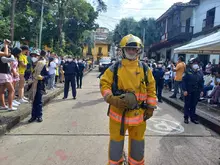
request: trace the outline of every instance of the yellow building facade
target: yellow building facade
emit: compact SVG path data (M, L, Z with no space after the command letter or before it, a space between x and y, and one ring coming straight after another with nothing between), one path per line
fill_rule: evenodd
M96 61L100 59L101 57L105 57L109 56L108 52L109 48L109 44L107 43L96 43L94 47L93 49L92 47L92 52L91 50L92 54L93 60ZM83 54L84 58L90 57L88 56L89 52L88 47L86 44L83 49Z

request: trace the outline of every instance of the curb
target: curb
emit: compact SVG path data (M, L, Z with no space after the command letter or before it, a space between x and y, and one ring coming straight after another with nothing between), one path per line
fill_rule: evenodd
M25 104L21 111L17 111L16 115L14 116L4 116L0 122L0 136L5 134L8 131L15 126L21 121L26 118L31 114L31 110L30 106L32 106L29 104ZM64 91L64 88L60 88L60 89L45 96L43 96L43 106L47 105L50 101L59 95ZM84 73L84 77L86 75L94 69L90 69ZM22 110L22 114L21 112ZM4 124L1 124L2 123Z
M217 122L212 120L212 117L208 116L206 116L207 114L206 115L201 111L197 108L197 113L196 113L198 117L200 123L217 133L220 134L220 123ZM184 106L177 103L167 98L162 96L162 99L167 103L175 108L181 112L184 113Z

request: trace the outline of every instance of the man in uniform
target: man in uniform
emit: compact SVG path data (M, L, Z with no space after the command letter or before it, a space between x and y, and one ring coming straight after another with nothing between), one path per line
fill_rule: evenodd
M157 94L158 102L161 102L162 104L162 92L164 84L164 73L165 73L162 67L163 66L163 62L161 61L159 61L157 66L158 67L153 70L153 75L156 82L156 92Z
M189 123L188 118L190 117L192 123L198 124L198 122L196 114L195 115L196 110L196 106L199 100L200 96L204 95L203 94L203 88L204 82L203 77L199 71L199 67L197 58L191 58L189 61L190 68L186 71L184 76L183 77L182 85L183 93L185 98L184 111L184 123L188 124Z
M71 57L72 56L69 56L67 61L64 64L63 68L65 79L64 91L64 95L63 99L66 99L68 97L69 87L69 83L71 83L72 90L72 94L74 101L76 98L76 76L78 73L78 69L77 65L73 60Z
M123 156L124 138L126 130L128 130L129 136L129 143L128 160L129 164L135 164L144 165L144 135L146 128L146 120L152 117L154 109L156 108L156 98L155 81L151 71L146 65L138 60L139 55L140 55L143 48L142 41L137 37L131 34L130 34L121 39L120 46L122 50L122 60L118 61L105 71L103 75L100 80L100 84L101 92L106 102L110 104L108 114L110 118L109 123L110 138L109 151L109 158L108 165L121 165L123 162ZM133 95L137 101L137 106L130 107L131 101L126 96Z
M81 88L80 89L82 88L82 84L83 74L85 69L85 65L84 65L82 60L80 60L82 59L78 60L78 67L79 71L77 75L77 88Z
M31 59L33 63L33 74L32 72L33 81L31 87L31 91L30 89L29 96L30 100L32 100L32 110L31 119L28 120L28 122L32 122L36 120L38 121L36 122L41 122L43 121L42 116L42 107L43 105L42 96L45 90L45 80L49 77L48 72L46 68L46 65L43 59L41 59L39 50L33 50L30 55Z

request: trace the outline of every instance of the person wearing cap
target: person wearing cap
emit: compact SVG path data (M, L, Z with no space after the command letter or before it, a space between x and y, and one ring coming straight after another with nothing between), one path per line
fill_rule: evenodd
M29 102L25 99L28 99L24 97L24 89L25 81L25 77L24 77L28 62L27 57L27 55L29 51L29 47L26 45L22 45L24 46L21 46L22 51L20 55L18 60L19 62L19 89L18 88L19 102L22 103L26 103Z
M165 73L162 67L163 67L163 62L161 61L159 61L156 68L153 70L153 75L156 82L156 90L158 101L158 102L162 103L162 92L164 84L164 75Z
M42 100L42 96L45 90L45 81L48 77L48 71L47 71L45 62L41 59L39 50L33 50L30 55L33 63L33 64L32 82L29 94L29 99L32 100L32 110L31 117L28 122L32 122L36 120L38 121L36 122L41 122L43 121L42 116L42 107L43 105Z
M204 81L203 77L199 71L198 59L196 58L191 58L189 61L189 68L185 73L182 80L182 86L184 97L185 97L184 102L184 123L188 124L189 123L188 118L190 118L192 123L198 124L198 121L196 113L196 107L200 97L203 95L203 91Z

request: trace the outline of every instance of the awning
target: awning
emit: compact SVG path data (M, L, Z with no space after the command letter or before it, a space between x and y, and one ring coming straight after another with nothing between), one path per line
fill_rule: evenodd
M183 46L178 48L174 49L174 53L179 54L177 53L194 54L220 54L220 31L218 32L217 32L204 38L199 40Z

